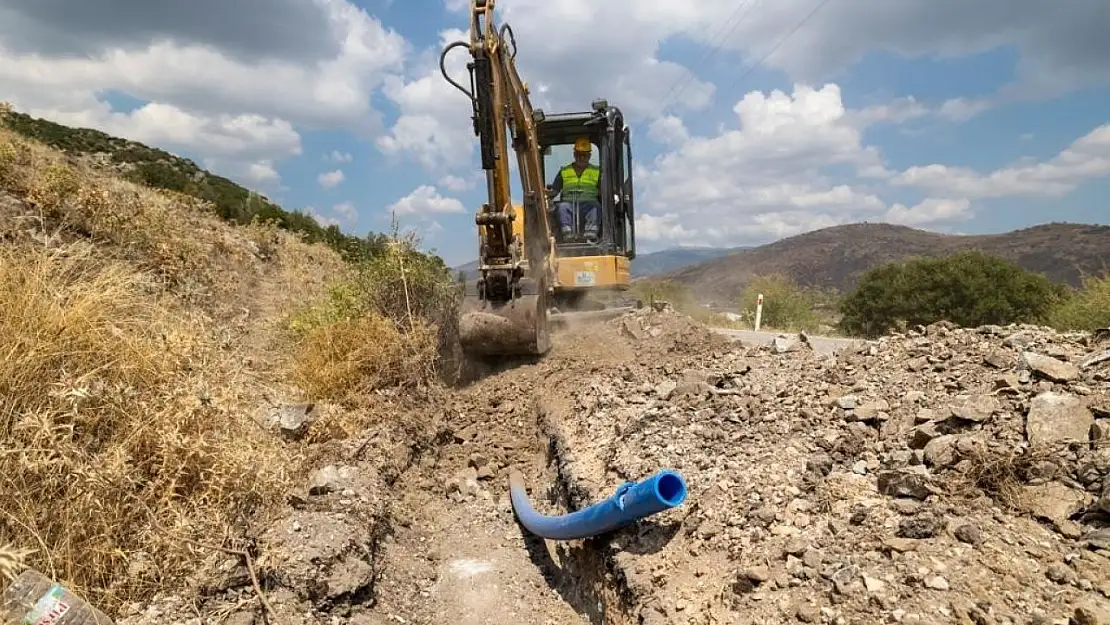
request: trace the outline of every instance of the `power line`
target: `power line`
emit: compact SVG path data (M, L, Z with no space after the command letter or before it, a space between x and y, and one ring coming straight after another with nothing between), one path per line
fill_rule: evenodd
M733 83L733 86L739 85L750 73L760 66L788 39L792 36L822 8L831 0L821 0L802 20L798 22L790 32L776 43L762 58L753 65Z
M749 11L740 16L740 11L750 4L752 0L742 0L722 26L719 35L723 33L705 54L697 61L697 65L703 64L720 52L722 45L751 12ZM663 99L663 103L657 113L650 117L658 117L673 103L672 92L676 100L688 86L683 84L681 89L674 93L675 88L681 83L687 83L694 76L692 71L688 71L680 76L672 85ZM739 16L741 17L729 28L729 23L733 22Z

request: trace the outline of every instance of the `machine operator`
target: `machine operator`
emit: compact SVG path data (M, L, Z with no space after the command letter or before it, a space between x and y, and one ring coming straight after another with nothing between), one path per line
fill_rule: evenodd
M559 200L556 204L556 210L564 240L575 236L574 219L575 210L582 217L584 225L582 234L588 242L596 242L598 238L598 217L601 205L599 192L600 168L589 163L592 152L592 145L588 138L578 138L574 145L574 161L560 169L551 186L551 195L559 194Z

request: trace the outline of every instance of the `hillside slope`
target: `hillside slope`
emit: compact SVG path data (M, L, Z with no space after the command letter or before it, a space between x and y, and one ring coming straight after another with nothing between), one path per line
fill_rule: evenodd
M1078 285L1082 274L1100 272L1110 267L1110 226L1052 223L1000 234L982 235L948 235L888 224L861 223L827 228L806 233L674 271L660 276L687 284L696 295L703 300L726 301L736 297L753 276L780 273L788 275L801 284L844 290L851 289L861 274L872 267L914 256L941 255L963 250L976 249L1008 259L1031 271L1043 273L1052 280Z
M329 282L349 271L337 252L321 244L306 244L293 234L261 225L233 226L215 214L211 206L187 194L147 188L0 127L0 319L4 350L0 365L0 469L0 551L7 545L35 551L29 563L82 593L109 612L159 586L172 586L197 565L189 540L207 540L277 504L301 473L302 452L261 428L252 416L272 402L295 401L301 396L291 377L296 342L287 330L290 316L325 293Z
M298 234L308 243L322 242L339 252L344 258L358 260L379 254L388 240L387 235L372 233L362 238L341 232L336 225L322 226L311 216L302 212L285 210L265 197L251 191L229 179L204 170L191 160L165 151L89 128L74 128L14 111L0 104L0 125L22 136L42 143L93 166L98 170L114 173L123 179L157 189L180 192L213 204L217 215L230 222L245 225L255 219L272 220L282 229Z

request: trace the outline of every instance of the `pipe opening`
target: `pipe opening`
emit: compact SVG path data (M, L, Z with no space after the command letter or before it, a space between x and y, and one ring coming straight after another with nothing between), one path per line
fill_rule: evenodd
M655 485L656 495L662 502L671 507L675 507L681 504L686 498L686 486L683 479L675 473L670 472L666 472L657 479Z

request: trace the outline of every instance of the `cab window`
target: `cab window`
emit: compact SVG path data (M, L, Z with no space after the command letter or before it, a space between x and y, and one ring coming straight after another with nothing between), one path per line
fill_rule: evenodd
M558 144L550 146L548 153L544 157L544 170L546 178L546 184L551 184L561 168L574 162L574 157L573 142L565 144ZM592 144L592 151L589 164L600 167L599 154L600 150L596 144Z

